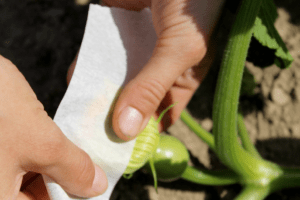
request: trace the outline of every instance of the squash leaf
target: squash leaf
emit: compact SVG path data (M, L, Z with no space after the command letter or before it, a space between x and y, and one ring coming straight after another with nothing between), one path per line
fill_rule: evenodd
M255 24L253 30L253 35L262 45L275 50L275 57L276 55L275 61L274 61L277 66L282 69L290 67L293 60L292 56L289 54L288 50L279 34L276 29L274 25L274 23L278 15L277 14L276 6L274 5L273 0L263 0L258 16L256 18Z

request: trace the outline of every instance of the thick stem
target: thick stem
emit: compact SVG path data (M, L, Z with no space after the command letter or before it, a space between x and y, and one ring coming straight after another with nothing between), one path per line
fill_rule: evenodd
M215 185L213 186L222 185L226 185L235 184L239 182L239 178L237 174L232 171L228 170L211 171L205 170L199 170L193 167L189 166L188 166L184 172L181 177L182 178L191 182L199 184L208 185Z
M239 96L241 83L247 51L251 40L253 26L261 4L261 0L245 0L243 1L229 37L229 41L227 46L225 55L219 74L214 102L213 113L213 119L214 123L213 130L213 134L215 139L216 151L220 159L224 163L236 172L246 178L257 181L263 177L273 178L269 174L274 174L275 178L278 174L277 167L252 155L243 149L240 145L237 138L237 115Z

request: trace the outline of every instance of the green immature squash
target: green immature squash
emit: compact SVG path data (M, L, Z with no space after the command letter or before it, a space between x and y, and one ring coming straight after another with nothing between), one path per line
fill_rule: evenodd
M153 159L155 170L156 170L157 178L162 181L172 181L177 179L181 177L181 176L187 168L189 159L189 155L188 151L185 146L180 140L175 137L168 135L160 135L159 143L154 154L153 155ZM145 167L147 169L149 169L148 163Z

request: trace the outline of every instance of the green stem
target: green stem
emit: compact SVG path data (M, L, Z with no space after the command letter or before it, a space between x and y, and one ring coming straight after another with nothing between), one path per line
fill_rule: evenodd
M229 41L226 50L225 56L220 69L213 109L213 120L214 124L213 129L213 133L215 140L216 152L223 163L224 163L239 174L250 179L260 179L262 176L266 177L270 174L274 173L275 166L270 166L267 162L257 158L246 151L239 144L237 137L237 115L239 96L241 83L247 51L251 40L253 26L261 4L261 0L245 0L243 1L229 37ZM277 177L279 173L275 173Z
M255 147L250 139L250 138L247 131L246 126L245 126L243 118L241 114L238 114L238 132L244 148L246 150L254 156L258 158L262 158L261 157L259 153Z
M156 193L158 193L157 188L157 175L156 170L154 164L153 156L151 156L149 160L149 163L151 171L153 176L154 182L154 187L156 191Z
M270 192L268 187L264 187L253 185L247 185L238 196L235 200L263 200Z
M208 145L211 149L215 151L215 145L214 138L212 134L208 132L199 125L187 112L187 111L183 110L181 114L181 118L184 123L201 139L208 144Z
M275 191L287 188L298 187L300 187L300 169L294 168L281 167L282 171L283 171L282 175L272 182L271 185L272 191Z
M156 121L158 123L161 121L166 112L168 112L171 108L177 104L177 102L169 106L161 112L161 113Z
M199 184L208 185L215 185L213 186L222 185L226 185L235 184L239 182L239 178L237 174L232 171L228 170L213 171L205 170L199 170L193 167L189 166L188 166L184 172L181 177L182 178L191 182Z

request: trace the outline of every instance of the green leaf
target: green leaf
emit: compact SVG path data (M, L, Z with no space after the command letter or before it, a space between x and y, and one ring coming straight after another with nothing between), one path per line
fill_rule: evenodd
M273 2L273 0L263 0L262 3L261 8L257 17L256 18L255 25L253 30L253 34L256 39L263 45L268 47L268 48L276 50L275 53L276 58L274 62L278 67L283 68L281 69L290 67L293 60L292 56L289 53L282 39L276 29L274 25L275 20L277 17L277 13L276 8Z

